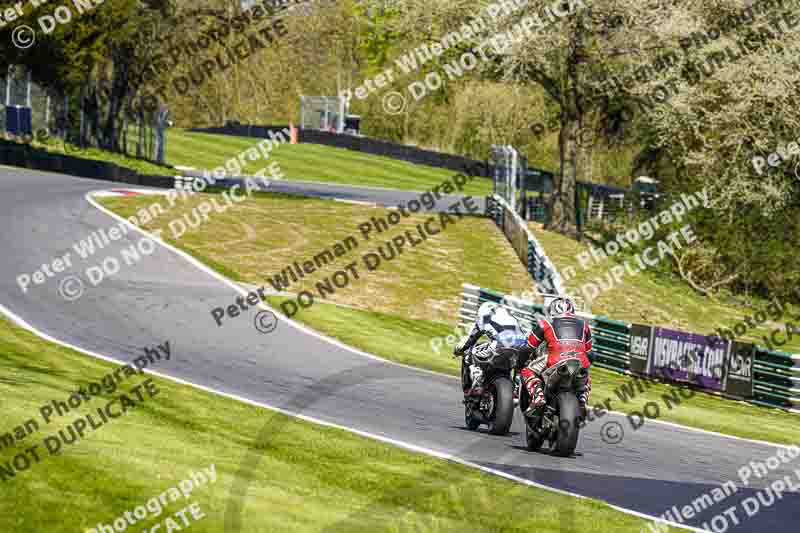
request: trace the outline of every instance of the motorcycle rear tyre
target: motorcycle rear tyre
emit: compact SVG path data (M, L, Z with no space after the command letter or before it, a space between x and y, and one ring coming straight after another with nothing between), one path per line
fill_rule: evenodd
M472 414L473 407L469 405L465 405L465 425L468 430L474 431L480 426L481 422L476 418Z
M563 457L570 456L574 451L577 445L579 430L579 409L578 400L574 393L567 392L563 392L558 395L559 411L559 426L554 451L556 455Z
M491 435L505 435L509 432L513 419L514 404L513 399L513 384L508 378L500 377L493 381L489 388L489 393L494 396L494 412L488 424L488 430Z

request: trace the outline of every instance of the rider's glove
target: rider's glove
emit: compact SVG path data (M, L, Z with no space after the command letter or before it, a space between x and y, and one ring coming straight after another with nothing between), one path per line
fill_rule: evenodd
M469 338L469 336L464 336L456 345L454 348L453 353L454 357L462 356L464 353L464 347L466 343Z

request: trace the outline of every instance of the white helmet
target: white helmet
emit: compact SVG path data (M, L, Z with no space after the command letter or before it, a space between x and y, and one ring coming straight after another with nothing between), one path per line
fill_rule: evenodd
M485 316L489 315L494 312L494 311L498 306L498 304L493 302L487 301L480 305L478 312L478 316Z
M562 316L563 315L574 314L575 310L574 305L569 298L559 297L551 301L547 310L550 317Z

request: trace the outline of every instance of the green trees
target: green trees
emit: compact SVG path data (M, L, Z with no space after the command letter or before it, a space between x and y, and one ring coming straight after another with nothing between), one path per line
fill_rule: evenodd
M793 174L797 162L782 165L761 176L753 170L751 158L766 155L797 137L800 103L800 34L796 0L751 2L706 0L688 3L629 0L482 2L403 0L398 26L422 43L434 41L476 16L491 22L471 44L484 47L492 59L481 64L480 79L500 82L510 88L524 85L540 89L559 111L558 157L561 170L552 200L552 229L570 235L574 230L574 189L576 180L591 181L594 153L611 134L621 108L637 106L638 119L625 127L624 137L636 141L635 170L661 179L668 193L709 189L714 207L697 219L698 243L673 258L675 271L697 290L710 296L727 287L736 291L782 294L797 282L800 270L790 259L799 244L800 179Z
M147 46L151 41L138 39L140 29L168 16L173 8L167 0L143 2L135 0L116 0L97 4L85 1L61 5L48 3L35 8L26 4L27 12L18 25L27 25L35 31L35 42L28 48L22 49L14 46L9 34L14 30L8 27L0 39L0 69L6 69L8 64L21 65L29 69L34 81L53 90L71 95L77 92L84 101L89 135L96 137L101 145L114 150L118 146L119 120L126 107L139 96L144 68L152 53L152 48Z

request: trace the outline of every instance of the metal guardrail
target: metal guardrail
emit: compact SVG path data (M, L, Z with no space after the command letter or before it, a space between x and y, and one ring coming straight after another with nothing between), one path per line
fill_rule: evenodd
M783 409L800 414L800 355L757 347L753 372L754 388L754 397L745 401L762 406ZM579 312L575 314L589 320L592 327L594 339L592 354L593 365L624 374L630 373L630 336L631 324L594 314ZM538 304L488 289L464 283L462 292L462 303L459 313L459 323L469 330L477 317L477 310L481 303L490 301L503 305L516 319L530 323L536 319L535 314L543 314L544 310L543 305Z
M759 346L756 350L754 369L754 398L751 403L773 407L779 407L800 413L800 409L794 409L800 406L800 355L779 351L771 351Z
M556 294L564 294L565 290L562 278L553 264L547 256L542 246L530 231L526 223L514 209L510 206L498 195L493 195L486 198L486 207L487 215L493 219L512 245L515 251L536 284L544 288L544 292Z

